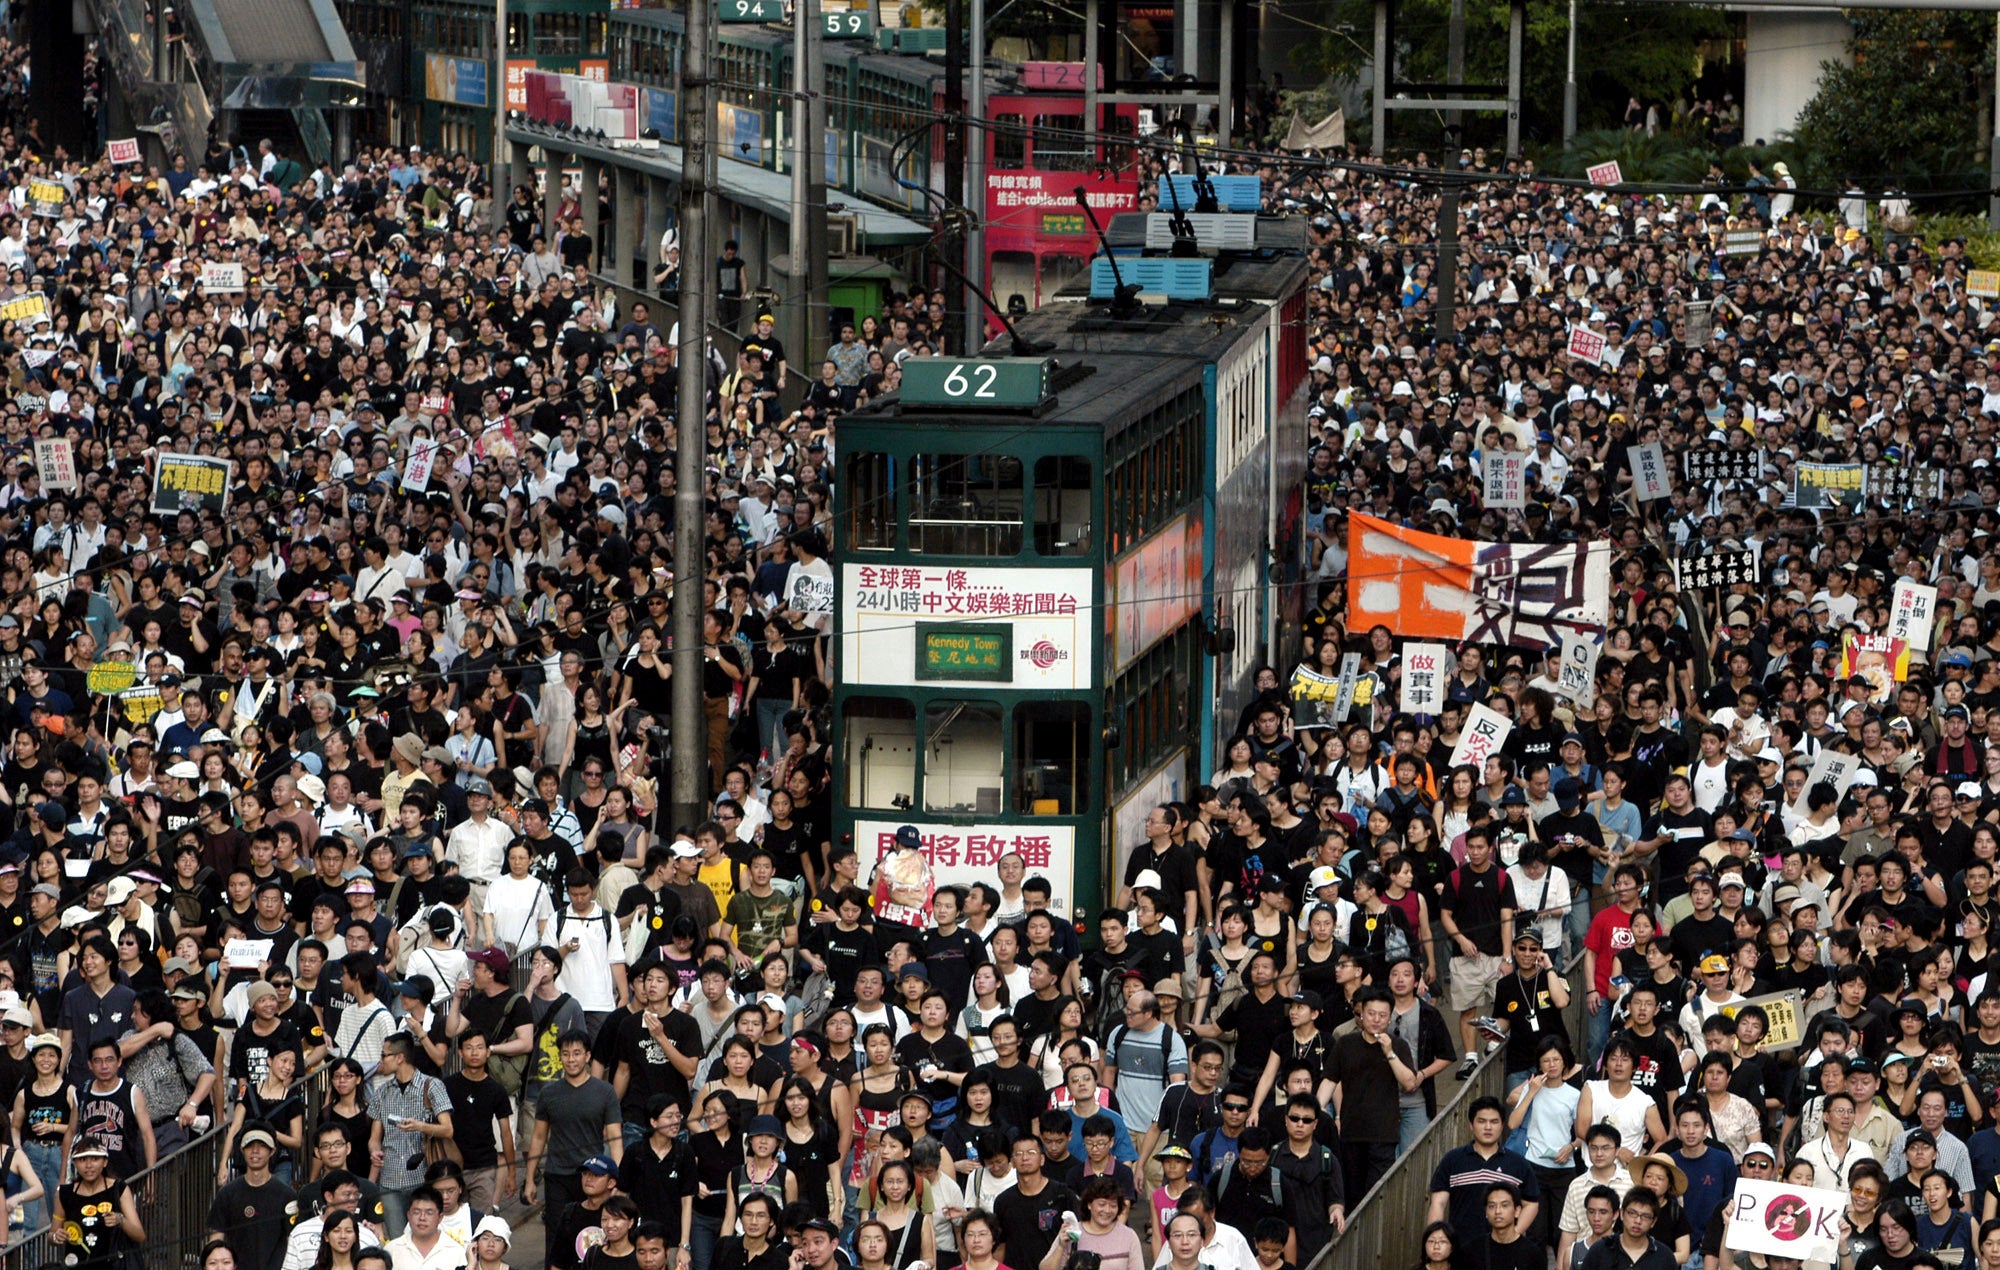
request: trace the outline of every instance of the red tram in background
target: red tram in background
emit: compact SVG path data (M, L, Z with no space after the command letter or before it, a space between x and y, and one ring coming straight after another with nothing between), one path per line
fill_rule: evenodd
M982 130L987 148L985 206L986 288L998 304L1018 310L1038 308L1074 275L1086 271L1097 248L1088 220L1075 203L1074 190L1081 185L1101 224L1113 215L1137 210L1139 181L1136 149L1120 138L1137 139L1139 107L1131 103L1100 103L1100 126L1088 127L1084 116L1083 63L1028 62L1020 64L1018 88L989 95L986 114L994 126Z

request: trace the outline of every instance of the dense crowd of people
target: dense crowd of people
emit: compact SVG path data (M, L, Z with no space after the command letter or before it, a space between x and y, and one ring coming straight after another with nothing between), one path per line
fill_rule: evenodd
M517 190L493 230L483 173L463 157L367 148L320 166L252 141L150 169L46 151L25 125L0 134L0 541L0 937L2 1212L17 1235L47 1224L78 1264L131 1263L178 1238L206 1270L504 1270L914 1270L1298 1270L1333 1243L1374 1185L1425 1132L1464 1134L1430 1180L1422 1254L1429 1270L1796 1267L1727 1245L1721 1207L1739 1178L1845 1190L1839 1270L2000 1263L2000 982L1990 976L2000 849L2000 311L1970 295L1963 245L1868 233L1868 209L1771 185L1685 196L1611 196L1466 152L1456 299L1441 330L1436 187L1362 165L1238 156L1311 231L1305 671L1367 685L1343 718L1271 670L1209 781L1152 812L1090 923L1050 910L1051 884L1008 855L990 882L901 893L834 833L827 610L837 417L897 387L903 362L941 346L944 298L904 291L797 367L756 312L740 360L708 366L703 698L711 803L695 824L665 813L672 585L676 434L675 331L596 278L580 219ZM1613 545L1609 608L1593 684L1566 685L1558 650L1463 643L1436 713L1402 713L1403 632L1348 626L1349 515L1490 543ZM148 1230L140 1173L214 1133L221 1165L203 1232ZM1935 472L1937 497L1798 499L1803 464ZM1935 588L1935 608L1891 667L1850 653L1893 627L1899 581ZM1448 762L1475 705L1513 725L1478 767ZM1684 586L1677 562L1745 551L1758 563L1741 581ZM1484 464L1526 454L1524 507L1486 506ZM1641 501L1632 447L1658 443L1672 489ZM1485 1060L1504 1072L1503 1096L1455 1097ZM516 1250L509 1219L540 1206L542 1247ZM1735 456L1736 476L1687 478L1684 456ZM203 284L208 261L242 264L241 293ZM1604 336L1597 359L1569 355L1577 328Z

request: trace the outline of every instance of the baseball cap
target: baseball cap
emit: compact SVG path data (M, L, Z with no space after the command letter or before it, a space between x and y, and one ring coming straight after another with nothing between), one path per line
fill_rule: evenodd
M606 1155L600 1154L589 1158L580 1166L580 1171L609 1177L615 1180L619 1177L619 1165Z
M511 963L509 956L503 949L494 947L467 954L468 961L485 965L498 977L505 977L510 973Z
M1745 1162L1754 1157L1760 1157L1772 1163L1776 1163L1776 1155L1774 1151L1769 1145L1759 1142L1750 1145L1744 1150L1743 1157Z
M251 1128L244 1132L239 1139L239 1147L246 1147L253 1145L260 1144L275 1151L276 1145L274 1135L263 1128Z
M1929 1130L1920 1128L1910 1133L1905 1140L1905 1146L1921 1144L1931 1146L1934 1150L1938 1145L1935 1137Z
M1158 1149L1155 1153L1156 1158L1169 1158L1192 1161L1194 1157L1192 1153L1188 1148L1174 1144L1170 1144Z
M686 839L678 839L672 844L671 852L674 857L684 859L690 859L699 857L701 853L699 848L692 842Z
M18 1005L10 1008L0 1015L0 1024L30 1028L34 1025L31 1014L24 1008Z
M1729 973L1729 963L1727 958L1720 954L1710 954L1699 961L1698 972L1702 974Z
M1324 886L1339 884L1341 879L1337 871L1329 866L1322 866L1313 870L1309 876L1308 891L1316 891Z

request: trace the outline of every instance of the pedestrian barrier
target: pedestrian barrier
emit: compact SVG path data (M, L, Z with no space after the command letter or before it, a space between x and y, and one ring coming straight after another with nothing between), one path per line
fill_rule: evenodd
M1349 1214L1346 1232L1337 1236L1304 1270L1331 1270L1335 1266L1393 1270L1420 1263L1431 1177L1444 1156L1468 1140L1465 1114L1472 1101L1483 1096L1504 1097L1506 1073L1505 1050L1503 1045L1483 1055L1471 1078L1458 1083L1449 1068L1434 1079L1440 1098L1438 1112L1415 1144L1398 1158ZM1562 1015L1573 1044L1581 1047L1587 1035L1585 960L1580 953L1565 970L1572 998Z
M134 1263L142 1262L152 1270L181 1270L198 1265L200 1250L207 1241L207 1216L217 1190L215 1179L224 1130L218 1125L165 1159L125 1180L136 1202L145 1241L134 1253ZM50 1226L44 1225L6 1249L5 1260L10 1269L37 1270L42 1267L65 1265L78 1249L56 1241Z

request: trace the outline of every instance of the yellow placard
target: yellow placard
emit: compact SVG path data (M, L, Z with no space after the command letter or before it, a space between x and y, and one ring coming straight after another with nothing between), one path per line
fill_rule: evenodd
M1766 1052L1794 1048L1801 1042L1803 1034L1803 992L1794 990L1757 997L1724 1008L1721 1012L1732 1019L1744 1006L1758 1005L1767 1016L1769 1028L1760 1047Z

